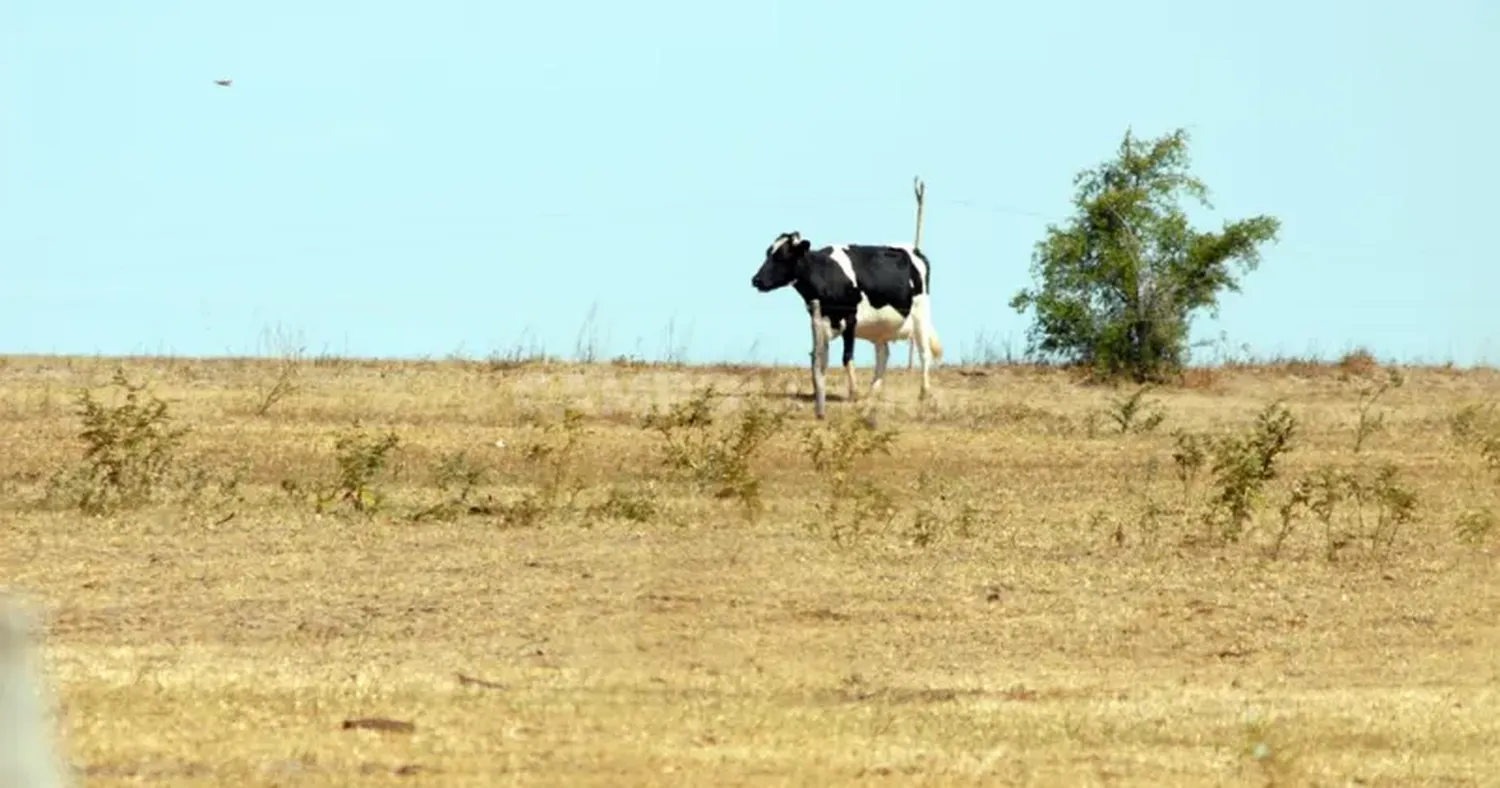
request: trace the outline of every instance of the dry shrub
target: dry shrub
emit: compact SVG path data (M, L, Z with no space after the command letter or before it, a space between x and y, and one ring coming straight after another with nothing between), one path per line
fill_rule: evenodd
M654 405L643 421L643 428L658 433L662 439L662 464L674 473L717 498L738 500L747 517L757 516L762 510L760 477L754 470L755 460L767 443L781 431L788 417L786 409L773 410L758 400L747 401L730 420L722 420L714 411L715 388L710 384L663 412Z
M496 505L489 513L497 514L508 527L536 527L575 513L579 494L584 487L577 474L576 463L587 435L581 411L565 406L560 420L545 425L540 436L526 445L522 453L524 458L539 474L540 480L528 488L517 501Z
M77 394L77 414L83 426L77 436L83 447L79 465L55 473L49 485L48 500L74 506L89 514L102 514L157 502L164 491L186 482L177 459L187 428L173 427L168 403L147 392L145 385L131 382L120 368L115 371L110 384L124 399L116 405L102 402L85 388Z
M1219 371L1214 369L1199 367L1189 367L1183 369L1179 374L1178 383L1181 388L1192 390L1212 390L1216 388L1219 382Z
M803 434L803 444L813 467L815 477L824 481L825 496L814 505L808 527L810 531L825 533L836 543L847 544L871 533L887 530L898 514L895 499L880 485L856 473L868 464L863 462L876 455L888 455L896 436L894 432L880 430L862 418L846 417L838 421L811 427Z
M1370 376L1379 369L1380 365L1372 353L1363 347L1352 350L1342 356L1337 363L1337 367L1345 377L1361 377Z
M463 450L442 456L433 469L433 483L443 494L442 500L411 515L413 521L433 520L452 521L464 514L478 514L484 511L483 507L473 504L473 498L477 490L488 482L488 473L484 468L474 463Z

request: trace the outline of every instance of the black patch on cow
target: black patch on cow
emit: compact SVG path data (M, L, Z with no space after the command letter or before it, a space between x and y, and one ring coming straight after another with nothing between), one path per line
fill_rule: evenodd
M909 315L913 297L927 293L927 284L911 256L905 249L887 246L869 245L848 245L843 248L852 263L861 288L868 296L872 305L878 308L888 304L894 305L903 316ZM925 265L926 257L922 256Z

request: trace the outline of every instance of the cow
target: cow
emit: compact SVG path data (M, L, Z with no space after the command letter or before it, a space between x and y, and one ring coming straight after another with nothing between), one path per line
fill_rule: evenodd
M911 340L921 361L920 399L928 398L930 386L929 370L930 358L942 358L942 347L930 317L930 263L923 253L911 245L873 245L843 244L816 249L796 231L780 234L767 249L764 263L751 280L755 289L763 293L791 285L803 299L810 315L813 338L812 365L816 418L825 419L825 387L829 345L835 335L843 337L842 360L847 380L849 402L857 399L853 359L855 338L864 339L875 345L876 361L870 392L873 397L881 388L893 341Z

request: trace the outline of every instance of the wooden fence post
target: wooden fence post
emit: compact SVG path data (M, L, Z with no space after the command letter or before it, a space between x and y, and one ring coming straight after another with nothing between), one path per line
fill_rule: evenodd
M916 202L916 224L914 242L914 248L920 248L925 200L925 185L918 176L914 176L914 191ZM908 371L913 369L915 350L915 339L908 341L908 360L907 367Z

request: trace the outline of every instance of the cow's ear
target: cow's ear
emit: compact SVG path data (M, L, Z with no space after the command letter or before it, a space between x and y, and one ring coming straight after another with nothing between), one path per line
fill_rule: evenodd
M795 249L799 255L808 253L810 247L810 243L807 239L802 239L795 244Z

